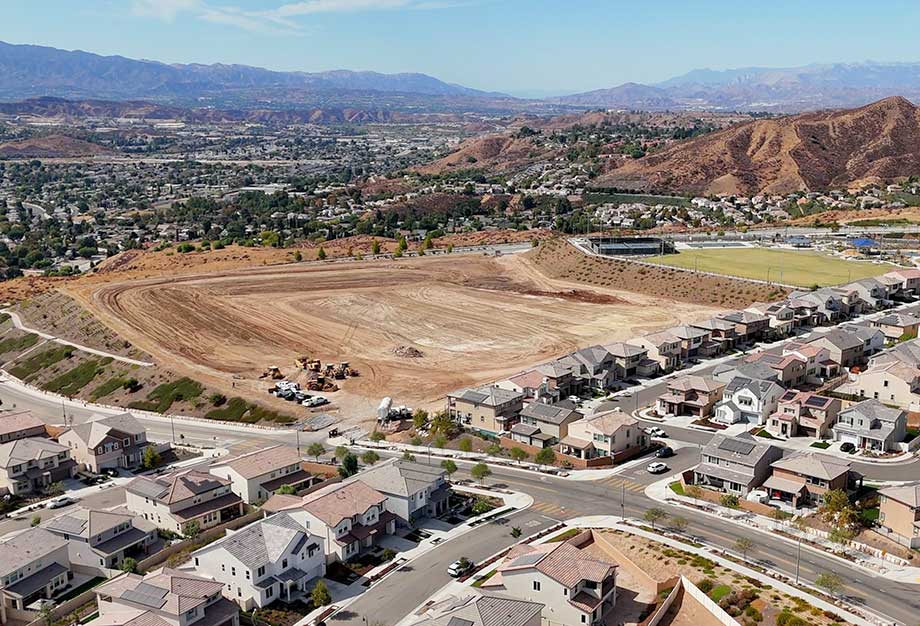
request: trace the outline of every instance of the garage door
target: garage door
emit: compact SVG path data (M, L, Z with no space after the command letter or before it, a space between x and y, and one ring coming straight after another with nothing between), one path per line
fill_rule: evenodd
M856 445L858 444L858 436L850 434L841 434L839 441L846 443L850 443Z

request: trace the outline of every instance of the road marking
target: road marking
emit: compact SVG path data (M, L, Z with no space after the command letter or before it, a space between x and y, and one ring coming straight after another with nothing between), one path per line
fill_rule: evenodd
M570 519L581 515L580 510L568 508L560 505L539 501L535 501L531 508L538 511L546 516L561 520Z
M627 480L614 476L612 476L597 482L602 484L620 489L624 489L635 492L643 492L647 486Z

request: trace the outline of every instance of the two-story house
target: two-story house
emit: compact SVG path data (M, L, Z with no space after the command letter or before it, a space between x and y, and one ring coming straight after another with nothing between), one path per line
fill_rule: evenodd
M532 402L523 408L520 414L520 421L511 428L510 439L514 442L537 448L543 448L552 446L568 435L568 426L582 417L581 413L572 408L562 405L552 405L540 402Z
M494 386L484 386L447 394L447 411L449 416L460 424L469 428L493 435L508 432L518 420L519 413L523 407L524 394Z
M412 626L542 626L541 612L544 608L542 604L493 595L470 595L458 598L451 596L443 600L437 601L425 607L425 618L410 625Z
M542 617L544 624L562 624L569 626L606 624L613 613L617 603L617 564L580 548L569 542L557 542L537 545L521 544L514 546L508 553L494 575L483 584L483 589L508 595L516 599L543 604Z
M209 468L210 473L230 481L232 491L248 504L254 504L268 499L274 492L282 487L290 487L297 491L310 487L314 481L314 477L303 469L303 462L295 448L278 444L213 463Z
M360 481L386 496L385 509L396 516L400 525L411 526L425 518L435 518L447 513L450 493L446 472L438 466L432 466L396 458L392 458L365 470L358 475Z
M766 335L770 328L770 317L756 311L748 310L743 310L724 313L716 316L719 319L735 324L738 344L749 344L762 340Z
M627 380L639 375L646 375L653 374L654 371L649 372L643 370L643 362L648 360L647 357L648 351L644 348L621 342L617 342L604 346L607 351L614 357L614 369L615 379L620 380Z
M810 343L828 348L830 359L838 364L840 368L849 368L866 363L870 355L884 347L885 339L883 333L878 329L849 325L836 327L825 332L812 334L806 339Z
M46 430L45 423L37 417L29 410L14 410L10 411L0 411L0 444L9 442L14 440L35 437L42 437L46 436Z
M103 469L134 468L142 464L144 451L148 444L144 427L129 413L114 415L93 415L88 421L73 426L58 437L60 443L70 448L72 457L82 468L95 473L100 473Z
M237 605L221 596L222 584L184 571L162 568L143 575L128 573L122 574L94 588L99 616L94 619L100 626L239 626L239 609Z
M574 352L559 359L561 363L571 369L574 377L581 381L579 386L583 389L589 389L597 391L606 391L616 379L615 360L612 354L605 348L599 345L595 345Z
M324 575L326 563L323 539L306 528L295 512L279 512L252 523L236 531L228 530L226 536L192 553L191 557L196 573L223 583L223 596L237 603L245 611L266 606L279 599L288 602L301 598L310 591L314 580Z
M568 434L560 443L560 452L576 465L598 465L615 463L632 457L644 450L648 443L647 436L642 430L637 419L619 409L585 416L570 424Z
M914 268L899 268L883 275L889 277L894 277L900 280L900 292L906 295L915 297L920 295L920 269Z
M67 542L42 528L30 528L22 532L0 540L0 622L6 623L8 609L23 610L35 601L42 598L49 599L63 591L72 576Z
M669 328L665 332L677 337L680 341L680 357L682 362L692 361L700 357L710 357L716 354L720 347L719 343L711 341L711 336L710 331L694 326L686 325Z
M920 327L920 317L907 313L891 313L873 321L872 326L879 329L885 336L888 341L895 341L904 338L917 338Z
M812 392L805 392L794 390L789 390L784 393L779 400L776 409L766 422L766 430L773 435L786 438L799 436L812 437L822 439L827 438L830 428L834 423L841 406L839 399L822 396Z
M728 425L743 422L760 425L765 424L768 418L776 409L779 399L785 390L775 382L771 381L756 380L742 377L736 377L725 387L722 399L714 408L712 421Z
M158 540L157 529L154 524L124 510L95 510L78 506L42 523L41 527L69 542L68 549L71 563L92 568L118 569L127 557L140 560L146 556L149 548Z
M820 502L824 494L832 490L849 491L853 480L849 461L823 454L797 451L772 463L772 475L762 484L772 498L791 503L794 508L810 503Z
M734 437L718 434L714 436L701 452L701 463L693 469L693 484L742 496L747 496L748 492L762 485L771 473L771 464L783 456L782 449L756 440L747 432Z
M662 372L669 372L679 367L681 360L681 339L668 332L664 331L646 335L630 340L628 343L646 350L648 359L655 361Z
M767 366L774 370L779 383L785 387L806 384L806 359L794 353L784 354L777 354L765 352L759 352L745 357L742 362L749 363L756 363Z
M879 512L879 524L882 530L886 532L889 537L910 548L920 548L920 481L901 485L887 487L879 490L880 503Z
M70 457L70 452L68 448L49 439L41 438L14 439L0 445L0 492L13 495L38 494L52 484L73 477L76 470L76 464Z
M658 398L656 407L659 414L676 416L687 415L695 416L699 418L708 418L712 413L713 407L722 399L725 385L711 378L695 375L688 375L679 377L667 383L667 391Z
M853 444L856 448L880 453L896 449L896 444L903 441L906 435L907 416L903 410L887 406L874 399L868 399L840 411L832 429L834 440Z
M704 331L709 333L709 340L719 345L717 352L723 353L734 347L737 337L737 330L735 324L731 322L717 318L711 318L700 322L691 323L690 326Z
M183 534L193 527L203 530L221 524L242 514L243 504L240 496L232 492L231 481L196 469L186 469L158 476L137 477L126 485L126 505L130 511L154 523L157 527Z

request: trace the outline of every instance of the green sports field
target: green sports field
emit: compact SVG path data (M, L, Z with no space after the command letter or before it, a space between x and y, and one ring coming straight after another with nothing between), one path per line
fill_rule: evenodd
M645 260L654 263L696 270L803 286L802 287L835 285L886 273L894 267L888 264L846 261L817 251L755 248L712 248L683 250L676 254L653 257Z

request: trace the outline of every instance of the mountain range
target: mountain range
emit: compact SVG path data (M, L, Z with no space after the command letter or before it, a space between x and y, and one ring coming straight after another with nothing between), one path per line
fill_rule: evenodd
M754 67L725 70L699 69L652 85L629 83L603 89L546 99L515 98L502 93L478 90L417 73L388 74L342 70L319 72L285 72L243 65L170 64L32 45L17 45L0 42L0 100L10 101L47 96L75 99L143 100L187 106L214 106L224 108L347 108L434 112L476 111L494 113L520 112L561 112L580 109L687 110L797 112L827 108L856 107L897 94L920 102L920 63L865 63L812 65L789 68Z

